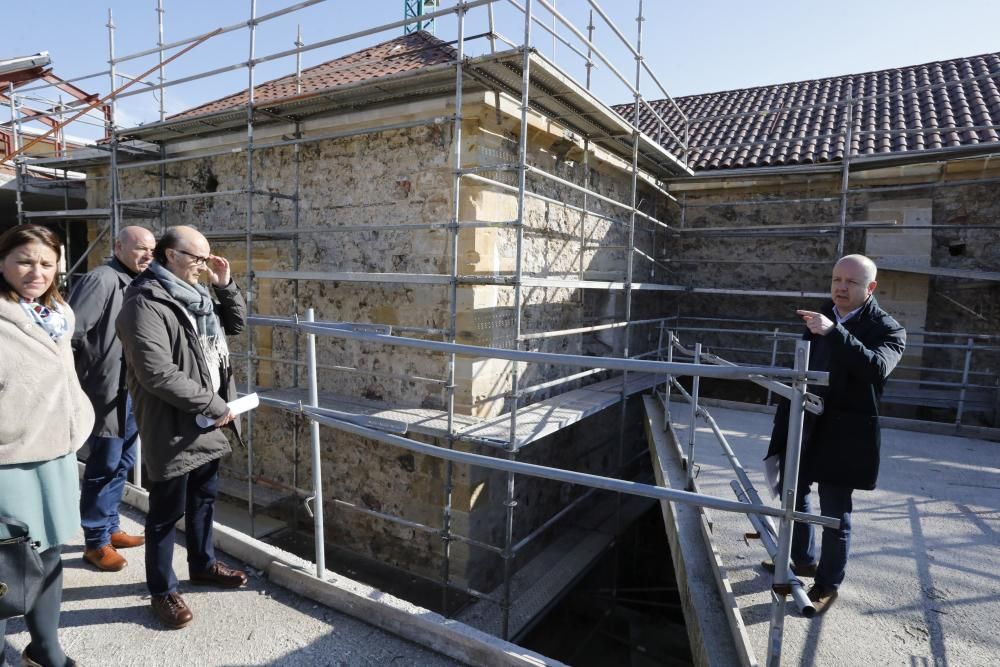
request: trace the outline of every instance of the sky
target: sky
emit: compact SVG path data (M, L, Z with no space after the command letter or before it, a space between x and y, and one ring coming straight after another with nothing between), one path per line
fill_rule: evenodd
M1000 51L1000 1L988 0L840 0L828 3L815 0L644 0L642 54L669 96L678 96L862 72ZM156 0L64 0L28 1L3 0L4 22L14 26L0 43L0 59L49 51L55 73L67 79L108 70L108 8L115 22L115 51L118 56L154 47L157 40ZM306 45L402 19L403 0L329 0L257 27L256 57L292 48L298 28ZM167 43L247 20L251 0L164 0L164 38ZM246 61L250 53L247 29L212 38L167 66L167 80ZM165 89L165 108L168 115L246 88L248 80L245 68L208 79ZM635 77L635 59L602 19L595 15L595 45L630 83ZM532 44L582 83L585 76L584 59L536 25L532 27ZM403 34L401 27L302 54L304 68ZM118 121L124 127L159 119L159 99L149 92L120 101ZM604 0L599 4L617 27L635 45L639 0ZM592 89L607 103L630 102L631 92L601 61L593 72ZM524 40L523 14L508 0L495 4L496 30L517 44ZM590 7L586 0L545 0L584 34ZM256 83L294 72L293 56L258 66ZM486 7L469 10L465 28L467 37L488 31ZM120 63L120 72L135 77L156 64L155 55ZM441 39L454 40L458 30L454 14L438 20L434 31ZM111 90L107 73L76 84L90 92L105 94ZM294 4L289 0L256 0L258 16ZM650 100L664 97L663 91L644 73L640 91ZM468 39L466 49L473 54L489 49L485 38ZM580 50L585 49L566 27L556 22L557 32ZM550 28L556 20L535 0L535 14ZM77 125L71 133L84 137L98 130ZM454 7L454 0L441 0L442 8ZM52 100L58 94L38 91Z

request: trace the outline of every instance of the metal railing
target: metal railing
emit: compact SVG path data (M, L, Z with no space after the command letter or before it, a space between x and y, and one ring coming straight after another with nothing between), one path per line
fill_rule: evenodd
M466 345L393 335L391 327L315 321L311 308L303 319L254 316L249 321L251 327L280 327L293 329L306 337L309 405L263 400L265 404L302 415L309 420L313 471L320 471L322 461L319 423L370 440L450 462L534 478L558 481L595 489L690 504L700 507L747 514L761 533L763 542L776 563L768 664L780 663L781 637L787 594L807 616L812 608L789 568L791 527L793 521L836 527L840 521L794 510L803 413L808 409L817 412L823 409L806 391L807 383L823 385L828 381L828 373L807 370L808 342L797 341L794 368L738 366L715 357L714 364L701 364L696 347L694 363L546 353ZM443 353L537 364L555 364L568 367L650 373L667 376L667 389L662 399L668 411L671 384L691 403L691 438L686 456L689 484L684 491L619 479L455 450L450 420L447 448L405 437L405 424L373 423L371 416L338 412L320 407L315 389L318 373L314 350L316 335ZM791 398L790 420L781 508L764 504L710 414L675 379L690 375L696 383L700 377L759 382ZM739 477L734 486L738 499L734 501L694 492L694 423L699 416L708 422ZM496 600L476 591L465 591L501 605L505 616L509 613L511 563L516 554L529 540L562 518L571 508L567 507L511 548L481 544L462 535L467 544L492 550L503 558L505 578L504 599ZM324 495L322 475L315 472L310 497L313 517L321 517ZM316 526L316 577L325 576L321 558L322 527ZM668 357L675 349L686 352L668 331ZM432 532L435 528L399 518L411 527ZM512 451L516 451L516 419L512 416ZM441 531L443 538L459 538L445 526ZM771 516L780 520L777 528L770 520Z
M1000 336L981 334L918 331L908 331L907 354L887 382L881 403L900 407L935 408L946 412L939 419L929 415L925 420L945 423L944 416L957 427L970 424L969 414L976 413L980 422L987 421L996 427L1000 418L1000 380L994 370L1000 362ZM743 323L747 328L719 325L709 318L667 318L661 326L674 332L691 334L713 341L712 349L722 353L733 353L743 363L751 363L754 358L766 358L772 365L792 356L791 346L802 334L788 329L797 327L791 324L773 327L774 322L748 320ZM773 389L765 386L768 391L763 403L771 405ZM920 363L914 363L913 354L916 350L920 352ZM681 321L700 321L701 325L684 325Z

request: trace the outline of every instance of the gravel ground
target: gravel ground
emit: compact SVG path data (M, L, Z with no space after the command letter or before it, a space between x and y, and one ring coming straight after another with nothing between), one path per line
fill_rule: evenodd
M970 439L884 429L879 489L854 493L852 549L846 577L838 599L826 614L810 620L799 616L790 601L783 642L782 664L844 667L853 665L970 666L1000 665L1000 487L1000 443ZM769 579L759 564L766 554L760 543L743 539L753 529L743 515L713 511L714 533L759 662L764 663L770 610ZM768 499L761 460L766 450L773 418L770 414L709 407L761 495ZM710 429L699 423L695 458L700 466L699 483L703 492L727 498L735 497L728 484L732 474ZM687 441L686 426L674 424L682 443ZM675 410L675 418L687 423L686 413Z
M61 639L66 653L82 666L225 666L248 665L316 666L325 665L388 665L455 666L455 661L279 587L251 570L248 587L231 592L187 585L186 549L178 543L174 564L182 594L194 613L194 623L182 630L164 630L152 615L145 583L142 547L122 551L130 566L118 573L100 573L82 560L82 534L64 549L64 597L61 620ZM19 653L29 640L22 618L9 620L7 659L10 665L20 665ZM122 526L129 533L142 534L142 513L123 506ZM238 562L219 553L222 561L239 566Z

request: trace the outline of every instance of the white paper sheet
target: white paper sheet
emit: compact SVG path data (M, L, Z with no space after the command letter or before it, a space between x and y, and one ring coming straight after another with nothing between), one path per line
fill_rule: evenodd
M259 399L256 393L246 395L228 403L229 410L235 415L239 415L259 407ZM209 428L216 421L206 416L200 414L196 416L197 424L202 428Z

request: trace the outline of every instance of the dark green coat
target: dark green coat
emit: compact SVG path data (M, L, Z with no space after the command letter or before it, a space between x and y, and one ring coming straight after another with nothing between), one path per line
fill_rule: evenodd
M212 391L210 374L195 326L184 307L170 296L148 269L138 276L128 289L116 326L123 347L127 370L127 382L143 447L143 455L149 479L155 483L179 476L231 452L227 437L219 428L201 429L196 422L196 416L201 414L215 420L227 413L227 402L237 397L232 372L222 373L219 393ZM235 283L231 282L227 287L214 289L217 300L216 311L226 335L237 335L245 328L246 305Z
M879 405L886 380L901 358L905 348L906 332L898 322L878 306L876 299L871 297L858 313L844 324L837 324L825 337L807 332L803 337L811 342L809 369L830 372L829 386L808 388L824 398L824 413L816 417L806 412L803 432L800 481L823 482L855 489L875 489L880 461ZM789 402L783 399L778 405L768 455L783 454L786 446L789 411ZM820 311L836 323L831 301Z

